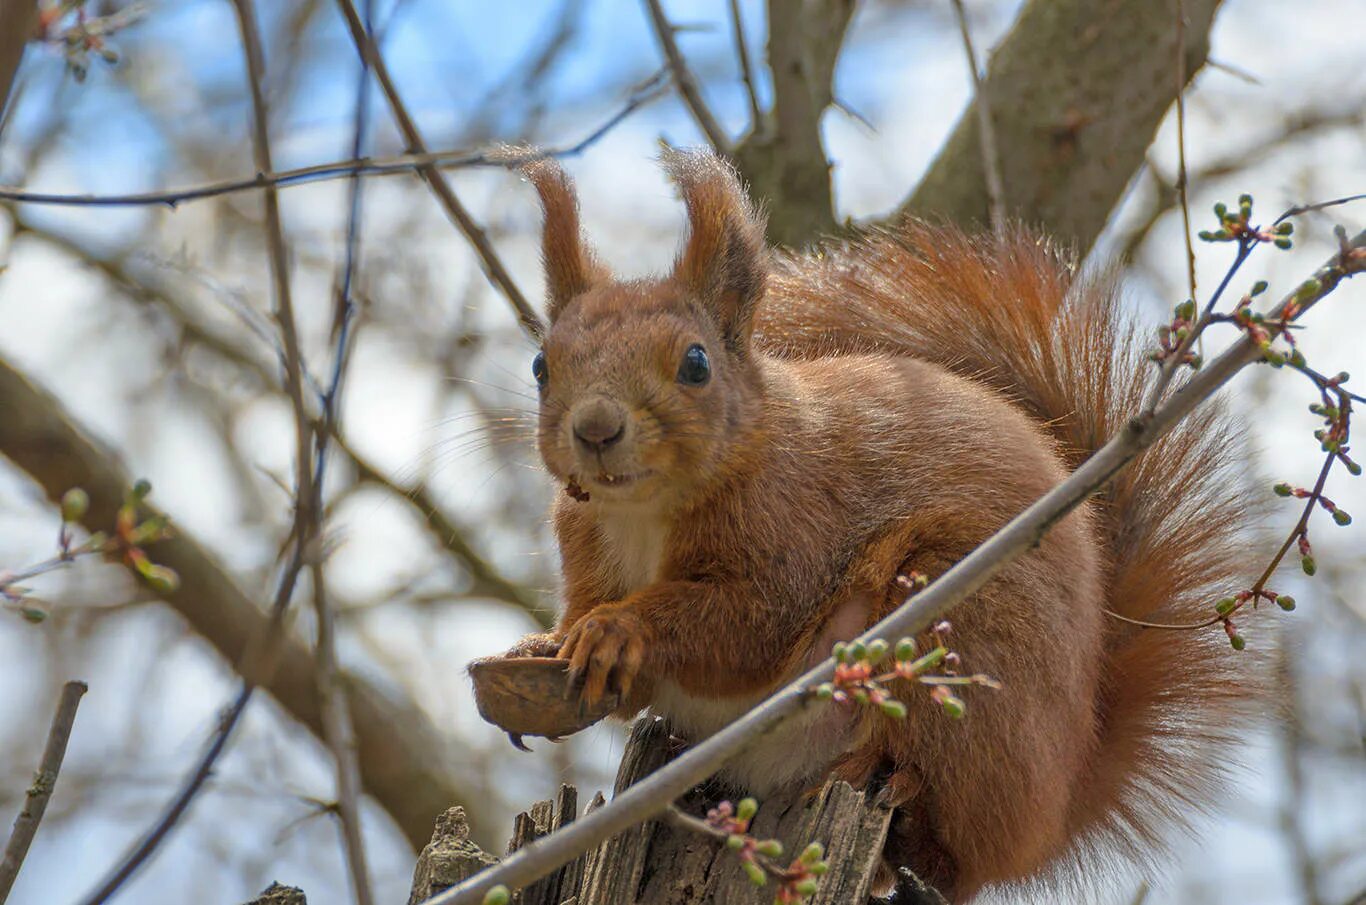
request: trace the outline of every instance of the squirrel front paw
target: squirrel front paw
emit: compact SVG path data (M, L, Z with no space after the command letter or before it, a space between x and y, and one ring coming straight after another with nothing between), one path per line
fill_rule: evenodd
M643 621L630 609L620 606L604 606L591 611L568 630L558 656L569 661L575 684L582 682L582 697L590 706L595 704L609 687L626 699L641 668L647 646L646 630Z
M505 652L502 656L509 659L532 657L554 657L558 655L562 645L562 640L552 633L535 633L523 637Z

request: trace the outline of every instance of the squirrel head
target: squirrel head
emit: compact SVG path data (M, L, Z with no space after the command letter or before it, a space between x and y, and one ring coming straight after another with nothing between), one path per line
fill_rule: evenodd
M662 278L619 282L595 257L581 234L577 199L570 179L553 160L539 160L524 169L539 194L544 216L543 251L550 327L532 366L539 388L538 446L548 470L574 493L581 489L598 503L681 504L742 462L758 415L763 385L751 345L754 312L765 290L768 268L763 219L750 204L732 168L709 153L667 151L662 162L687 210L689 233L670 274Z

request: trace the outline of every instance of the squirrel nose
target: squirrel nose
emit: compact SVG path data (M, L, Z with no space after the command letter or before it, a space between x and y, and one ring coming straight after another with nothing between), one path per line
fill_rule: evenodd
M590 402L576 411L573 417L573 432L577 441L590 451L601 452L621 440L625 431L625 412L617 405L605 399L598 399Z

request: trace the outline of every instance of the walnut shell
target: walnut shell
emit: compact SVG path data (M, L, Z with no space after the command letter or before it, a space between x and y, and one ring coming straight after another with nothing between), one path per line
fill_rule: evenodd
M587 706L577 688L571 687L568 660L547 657L514 657L494 656L473 661L468 668L474 684L475 701L481 717L509 733L514 743L521 748L520 737L524 735L542 736L554 740L577 732L601 720L619 706L619 696L609 692L591 708Z

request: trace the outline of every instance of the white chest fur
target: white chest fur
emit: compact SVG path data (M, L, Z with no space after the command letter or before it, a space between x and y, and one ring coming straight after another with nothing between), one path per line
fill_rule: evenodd
M620 583L628 594L658 580L667 536L667 525L661 516L648 507L604 507L599 514L598 525L606 556L615 568Z

